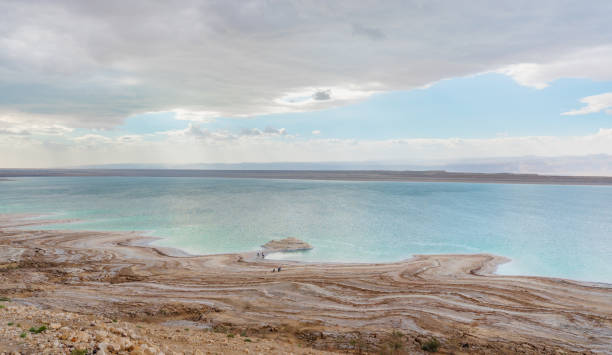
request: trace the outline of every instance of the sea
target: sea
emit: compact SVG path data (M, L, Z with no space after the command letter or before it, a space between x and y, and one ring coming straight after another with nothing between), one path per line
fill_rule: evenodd
M612 186L591 186L461 183L322 181L298 180L165 177L22 177L0 182L0 214L33 214L37 218L68 219L72 222L38 226L33 228L103 231L134 231L159 238L153 244L177 248L192 254L227 253L258 250L267 241L291 236L304 240L314 247L311 251L269 254L268 258L310 262L353 263L392 262L407 259L416 254L460 253L490 253L510 258L511 262L501 265L498 274L557 277L612 284Z

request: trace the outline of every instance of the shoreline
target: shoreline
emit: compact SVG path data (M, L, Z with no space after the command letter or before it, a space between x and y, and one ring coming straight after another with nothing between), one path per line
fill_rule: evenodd
M13 216L0 216L0 295L48 309L98 315L153 324L184 320L207 326L249 330L256 336L268 336L272 326L275 335L319 349L350 349L356 333L374 348L394 329L410 336L417 345L419 339L435 336L442 341L444 350L462 350L465 342L469 353L503 352L508 353L523 352L523 345L538 353L598 351L612 354L612 287L585 282L534 276L508 276L492 274L493 269L508 258L485 254L443 255L416 255L409 259L393 263L351 264L309 263L250 259L250 253L177 256L141 242L152 238L137 233L14 229L20 224ZM271 273L271 267L282 266L283 272Z
M427 253L411 254L404 258L398 260L380 261L319 261L315 260L311 261L303 260L281 259L263 259L267 262L274 263L274 262L324 266L347 265L359 265L364 266L408 262L417 257L423 257L441 255L453 256L458 255L493 255L503 260L496 264L487 274L501 276L539 277L562 280L579 282L606 287L612 288L612 282L578 279L560 276L555 276L532 274L504 274L498 273L500 266L512 263L513 259L507 256L494 254L489 252L482 252L478 253ZM89 233L124 233L132 235L138 235L139 239L133 241L125 246L140 246L150 248L161 254L171 257L191 257L224 256L231 255L247 257L251 261L261 261L261 259L255 259L256 250L231 252L209 253L194 253L180 247L156 245L156 241L167 239L163 237L148 235L146 231L116 231L114 232L102 230L73 229L53 229L53 231L60 232L73 232L75 231ZM29 226L43 225L48 224L66 224L81 221L76 219L35 219L37 218L51 216L54 214L24 214L16 220L23 221L27 221ZM308 250L294 250L290 251L278 250L269 250L268 255L279 253L283 254L306 251ZM1 223L2 214L0 214L0 221ZM0 222L0 228L4 227Z
M90 234L101 233L117 233L129 236L135 235L138 238L130 238L123 242L117 242L118 245L129 247L141 247L148 248L161 255L172 258L191 258L225 256L230 256L243 257L245 261L255 262L270 263L298 264L316 266L322 267L327 266L360 266L381 265L410 262L420 257L437 256L487 255L494 256L497 260L486 267L486 271L481 275L502 275L496 273L499 266L513 261L509 257L487 253L476 253L464 254L450 253L412 254L408 257L393 261L367 262L345 261L309 261L285 259L271 259L267 258L263 259L256 258L256 250L237 252L213 253L193 253L179 247L154 245L155 242L167 238L149 235L139 231L119 231L89 230L53 229L45 231L53 231L59 233L65 233L78 232ZM25 222L22 227L51 224L58 224L71 223L79 220L67 219L58 220L46 219L37 220L32 218L36 218L46 216L32 214L25 218L17 218L15 223L19 223ZM603 282L579 280L557 277L552 277L540 275L505 275L509 276L542 277L556 278L562 280L593 283L606 285L608 283ZM285 254L295 252L302 252L308 250L267 250L268 256L276 253ZM0 229L7 226L2 224L2 214L0 214ZM37 229L33 229L30 231L37 231ZM25 232L30 229L24 229Z

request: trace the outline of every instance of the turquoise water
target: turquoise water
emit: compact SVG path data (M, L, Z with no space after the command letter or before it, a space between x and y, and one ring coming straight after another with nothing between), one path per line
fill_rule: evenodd
M398 261L420 253L492 253L513 258L512 262L501 267L499 272L505 274L540 275L612 283L612 187L600 186L513 185L495 184L301 181L244 179L114 177L23 178L0 182L0 213L35 213L52 214L54 218L77 218L81 222L44 227L59 229L69 229L141 231L164 238L156 244L181 248L192 253L218 253L254 250L269 240L292 236L305 240L315 247L312 251L271 256L307 261L366 262Z

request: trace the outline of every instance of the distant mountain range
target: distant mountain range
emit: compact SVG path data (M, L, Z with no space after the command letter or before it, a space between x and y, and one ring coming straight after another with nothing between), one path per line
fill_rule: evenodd
M538 157L534 156L520 157L466 159L448 161L435 161L414 163L386 162L382 161L346 162L279 162L257 163L235 163L231 164L217 163L187 164L115 164L66 167L77 169L178 169L201 170L322 170L378 170L411 171L436 170L451 172L531 174L590 176L612 176L612 155L598 155L555 157Z
M273 179L326 180L351 181L375 181L454 182L532 184L561 184L584 185L612 185L612 177L598 176L572 176L504 173L481 173L451 172L436 170L411 171L373 170L264 170L174 169L0 169L0 177L87 177L190 177L213 178L250 178Z

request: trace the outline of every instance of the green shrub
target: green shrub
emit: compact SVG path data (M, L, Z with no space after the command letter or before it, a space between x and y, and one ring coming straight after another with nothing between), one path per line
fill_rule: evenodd
M27 335L26 332L22 332L20 335L21 338L26 338Z
M234 338L234 334L229 333L228 335L227 333L227 337L230 338Z
M244 341L247 342L251 342L253 341L249 338L245 338Z
M6 323L9 325L7 326L11 326L15 323L11 322Z
M4 297L0 297L0 301L7 302L11 301L10 300L10 298Z
M44 325L41 326L37 328L33 327L32 326L29 330L29 332L34 334L38 334L45 331L48 328Z
M73 349L71 353L69 354L74 355L85 355L87 354L87 350L83 349Z
M421 348L422 350L430 352L437 352L441 344L440 343L436 338L431 338L431 339L424 343Z

